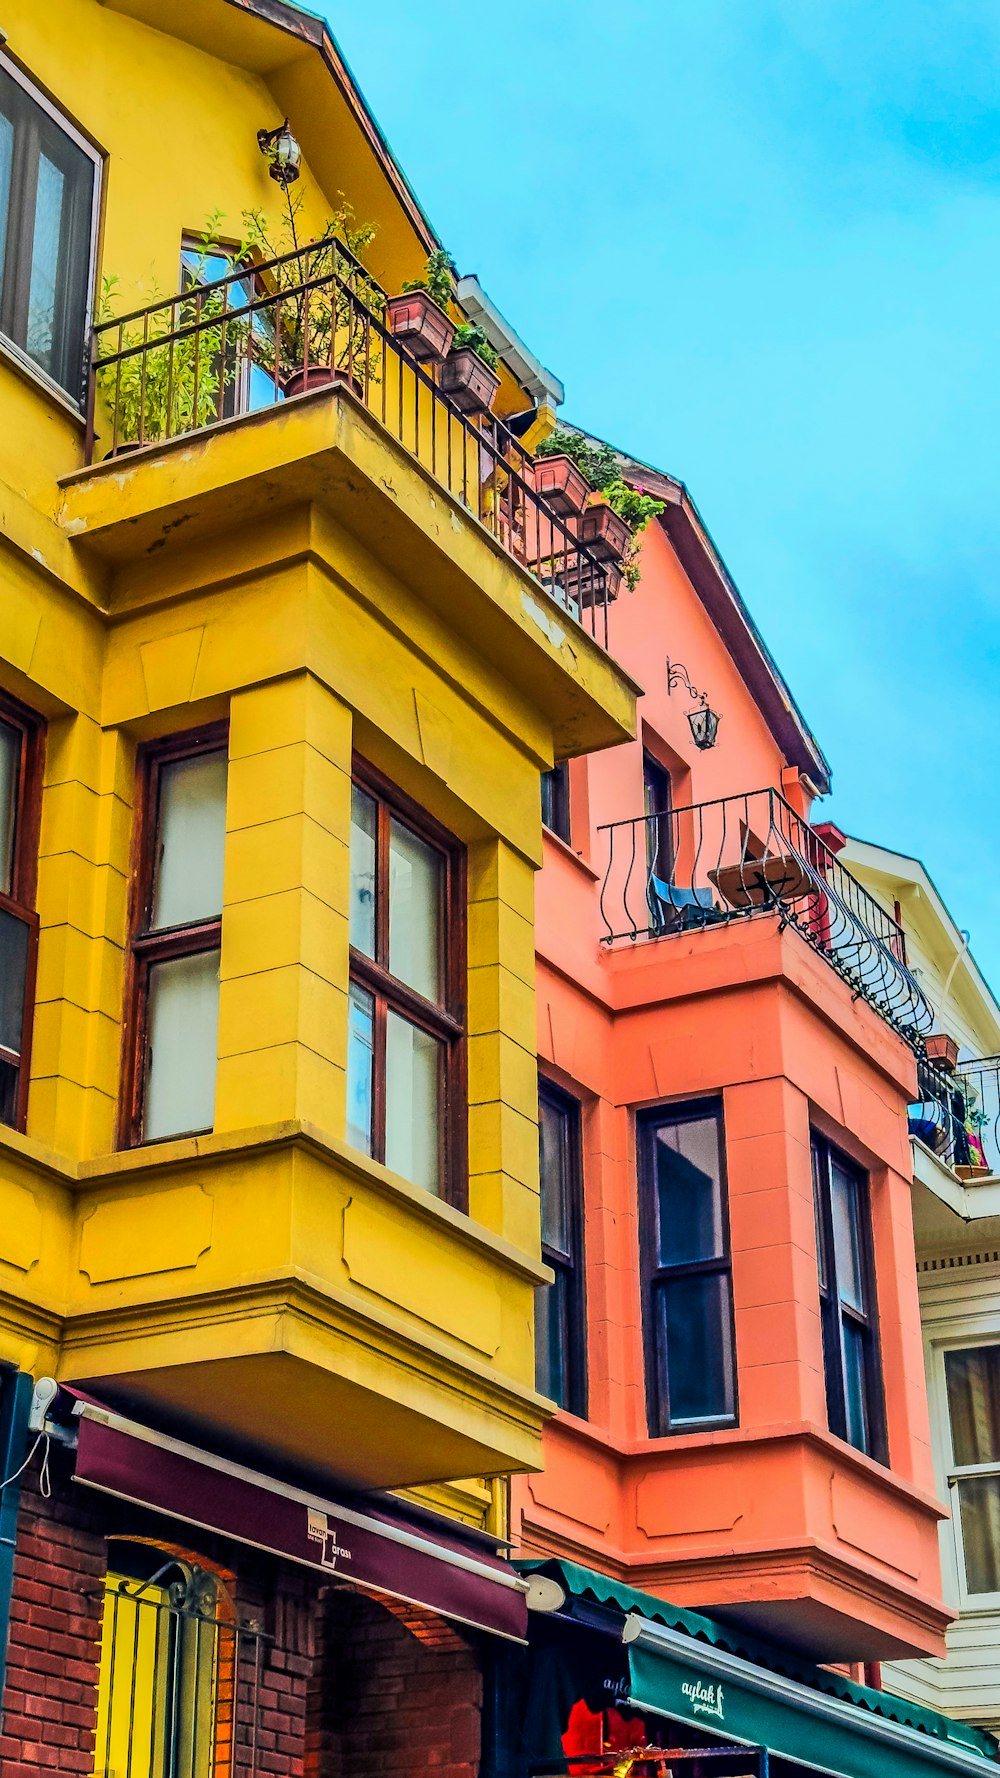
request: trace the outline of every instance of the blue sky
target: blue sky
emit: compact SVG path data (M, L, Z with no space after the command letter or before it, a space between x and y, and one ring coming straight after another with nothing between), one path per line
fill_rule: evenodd
M922 857L995 986L1000 990L1000 828L995 787L1000 763L1000 84L1000 7L990 0L682 0L507 0L501 9L433 0L328 6L333 31L439 233L463 272L474 271L530 346L567 384L566 414L685 481L834 769L834 794L816 810L857 834Z

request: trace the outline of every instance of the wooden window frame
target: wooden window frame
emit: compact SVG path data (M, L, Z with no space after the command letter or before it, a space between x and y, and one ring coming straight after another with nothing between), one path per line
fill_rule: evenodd
M11 858L11 892L0 891L0 908L28 926L28 945L25 975L21 1049L17 1055L0 1048L0 1059L18 1070L17 1095L14 1124L1 1126L24 1132L26 1128L37 971L39 920L36 905L45 725L42 719L19 702L0 692L0 720L20 734L21 741Z
M542 1241L542 1258L558 1275L568 1280L569 1311L567 1317L570 1346L564 1365L565 1401L557 1404L562 1410L584 1420L588 1417L588 1376L583 1146L582 1134L583 1108L580 1100L540 1074L538 1086L539 1102L545 1101L564 1118L563 1154L570 1185L569 1197L570 1255L568 1259Z
M372 765L355 754L352 763L352 782L376 804L375 887L375 959L350 946L350 981L372 996L374 1003L372 1081L372 1157L384 1165L386 1133L386 1018L390 1009L442 1042L443 1059L438 1092L439 1142L438 1197L466 1213L468 1209L467 965L467 863L465 846L454 835ZM436 1005L389 973L389 832L393 816L436 851L443 859L443 912L438 961L444 999Z
M828 1426L833 1434L878 1463L888 1464L888 1447L877 1302L869 1174L823 1134L813 1128L810 1142L817 1238L817 1274L821 1317ZM833 1158L856 1181L859 1210L858 1243L865 1310L860 1312L840 1300L834 1244L830 1164ZM846 1364L843 1339L844 1318L860 1329L862 1335L864 1406L869 1438L868 1449L855 1446L848 1435Z
M12 200L9 209L5 259L14 264L10 290L0 293L0 340L6 349L35 376L82 413L86 397L87 345L92 327L103 168L103 157L57 105L51 101L16 61L0 49L0 67L35 107L92 164L93 176L89 222L85 234L87 256L80 344L79 379L74 389L43 368L28 352L10 328L11 321L18 322L27 312L32 260L34 202L37 186L37 153L33 165L27 165L28 149L15 135L11 175Z
M148 1035L148 989L150 969L159 962L221 950L222 915L160 931L150 931L155 874L155 850L158 824L160 779L164 765L227 748L229 723L222 721L141 745L137 759L137 816L134 829L123 1027L118 1147L122 1149L148 1145L142 1131ZM149 1145L207 1132L199 1129L148 1139Z
M681 1437L739 1426L739 1384L734 1303L724 1110L722 1098L717 1095L708 1098L662 1103L638 1113L636 1126L642 1314L648 1432L651 1438ZM732 1378L732 1412L671 1424L669 1393L669 1358L659 1339L656 1303L659 1286L684 1277L718 1275L728 1279L728 1314L726 1318ZM719 1128L721 1254L709 1258L664 1265L658 1259L658 1214L655 1196L654 1131L664 1124L701 1121L714 1116Z

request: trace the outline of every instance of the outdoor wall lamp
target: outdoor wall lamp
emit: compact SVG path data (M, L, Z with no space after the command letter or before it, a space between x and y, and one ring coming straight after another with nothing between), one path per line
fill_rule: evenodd
M300 176L301 148L290 129L287 117L280 126L270 131L262 129L257 132L257 140L261 153L269 160L269 176L285 189Z
M700 750L707 750L713 747L717 738L718 728L721 717L709 707L707 694L699 691L692 685L686 669L681 663L674 663L666 659L668 696L677 686L683 686L697 707L686 713L695 746Z

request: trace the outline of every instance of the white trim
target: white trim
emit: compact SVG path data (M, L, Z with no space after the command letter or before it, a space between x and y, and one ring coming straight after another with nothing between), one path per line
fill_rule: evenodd
M172 1452L203 1466L252 1484L256 1487L321 1511L451 1566L463 1569L479 1577L523 1593L528 1591L528 1582L512 1572L492 1566L462 1552L449 1550L432 1540L384 1523L339 1503L334 1503L235 1463L138 1424L88 1402L84 1402L82 1417L124 1433L130 1437ZM201 1528L218 1531L219 1527L205 1525ZM141 1497L130 1497L143 1504Z
M863 1718L858 1707L747 1661L720 1648L693 1639L688 1635L630 1612L622 1631L622 1641L651 1648L691 1667L729 1678L747 1689L765 1695L794 1709L893 1745L922 1759L933 1761L981 1778L994 1769L987 1759L918 1730L865 1711ZM659 1705L632 1696L630 1701L638 1707L660 1712ZM845 1778L841 1768L823 1768L838 1778ZM775 1749L776 1757L790 1757Z
M456 290L457 301L472 322L482 326L499 355L522 384L536 406L546 404L556 407L562 404L565 394L563 383L545 368L519 337L494 305L475 275L467 275L459 279Z

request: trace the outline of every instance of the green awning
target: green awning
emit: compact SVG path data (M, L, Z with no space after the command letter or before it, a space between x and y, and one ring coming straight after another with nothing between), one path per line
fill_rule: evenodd
M639 1709L686 1723L723 1740L765 1747L774 1755L841 1778L956 1778L996 1778L997 1740L981 1731L798 1661L697 1613L683 1610L564 1560L517 1565L557 1580L569 1594L615 1608L623 1614L621 1634L629 1653L631 1702Z

